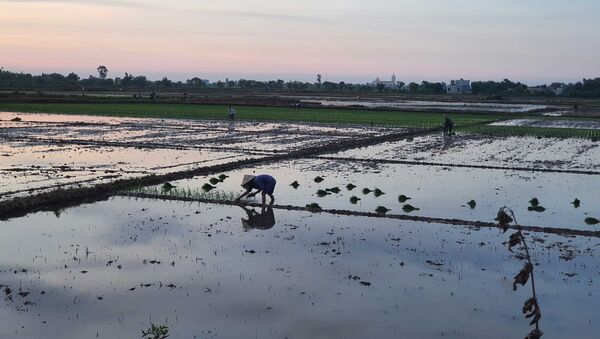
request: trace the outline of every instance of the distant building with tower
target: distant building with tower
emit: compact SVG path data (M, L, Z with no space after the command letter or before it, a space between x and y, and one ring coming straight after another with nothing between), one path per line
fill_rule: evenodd
M375 78L375 79L372 83L373 86L377 86L380 84L384 85L387 88L392 88L397 87L398 84L396 78L395 74L394 73L391 77L391 81L383 81L378 78Z
M470 80L467 80L461 79L459 80L452 80L451 79L450 84L446 85L446 92L449 94L469 94L471 93L471 89Z

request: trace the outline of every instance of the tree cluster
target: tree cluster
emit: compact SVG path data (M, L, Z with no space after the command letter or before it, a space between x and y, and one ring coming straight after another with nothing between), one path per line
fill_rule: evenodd
M194 92L205 88L228 89L241 89L251 91L296 91L359 92L379 92L439 95L446 93L444 83L423 81L420 83L412 82L406 85L402 82L397 82L396 86L386 86L381 83L375 86L370 84L356 84L341 82L322 81L322 77L318 74L315 83L296 81L285 81L281 80L261 81L247 79L218 81L211 83L198 77L194 77L183 81L173 81L165 77L160 80L150 80L145 76L126 73L122 77L108 78L109 68L101 65L96 70L98 75L91 75L87 78L80 78L76 73L70 73L66 76L58 73L44 73L40 75L11 72L0 68L0 90L39 90L86 91L185 91ZM513 82L508 79L499 82L495 81L474 81L471 85L473 95L497 97L508 96L537 96L550 97L555 96L585 98L600 98L600 78L584 79L580 82L566 84L560 83L530 87L519 82Z

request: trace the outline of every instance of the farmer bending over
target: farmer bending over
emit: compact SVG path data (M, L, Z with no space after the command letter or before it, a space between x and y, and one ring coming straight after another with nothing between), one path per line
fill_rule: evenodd
M447 114L444 114L445 122L444 120L443 130L444 135L452 135L453 121L448 118Z
M234 201L240 201L244 196L253 197L258 193L262 193L262 208L265 209L266 205L266 195L268 195L271 199L269 206L272 206L274 203L274 198L273 194L276 183L275 178L269 175L260 175L256 176L250 175L244 175L241 186L247 190ZM257 191L253 193L250 192L254 189L257 189Z

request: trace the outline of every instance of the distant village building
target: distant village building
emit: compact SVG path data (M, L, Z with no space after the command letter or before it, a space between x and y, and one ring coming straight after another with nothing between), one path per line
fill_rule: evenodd
M397 87L398 83L397 83L395 74L393 74L391 78L391 81L383 81L378 78L375 79L372 83L372 85L376 87L377 86L380 84L384 85L386 89L387 88L392 88Z
M470 80L465 80L461 79L459 80L452 80L449 82L451 83L446 86L446 92L449 94L469 94L471 93L471 89Z

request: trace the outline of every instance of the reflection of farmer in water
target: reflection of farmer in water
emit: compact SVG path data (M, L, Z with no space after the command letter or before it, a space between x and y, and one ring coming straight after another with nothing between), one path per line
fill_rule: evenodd
M445 119L443 127L443 131L444 135L452 135L452 130L454 123L449 119L447 114L444 114L444 119Z
M249 209L242 206L242 207L247 214L247 219L241 218L242 226L244 230L254 229L265 230L271 229L275 224L275 220L274 213L272 208L262 209L261 213L257 213L254 209Z
M271 207L274 203L274 198L273 194L276 183L275 178L269 175L260 175L256 176L252 175L244 175L241 186L247 190L234 201L240 201L244 196L253 197L258 193L262 193L262 208L264 209L266 206L266 196L268 195L271 199L269 206ZM250 192L254 189L257 189L257 191L253 193Z

